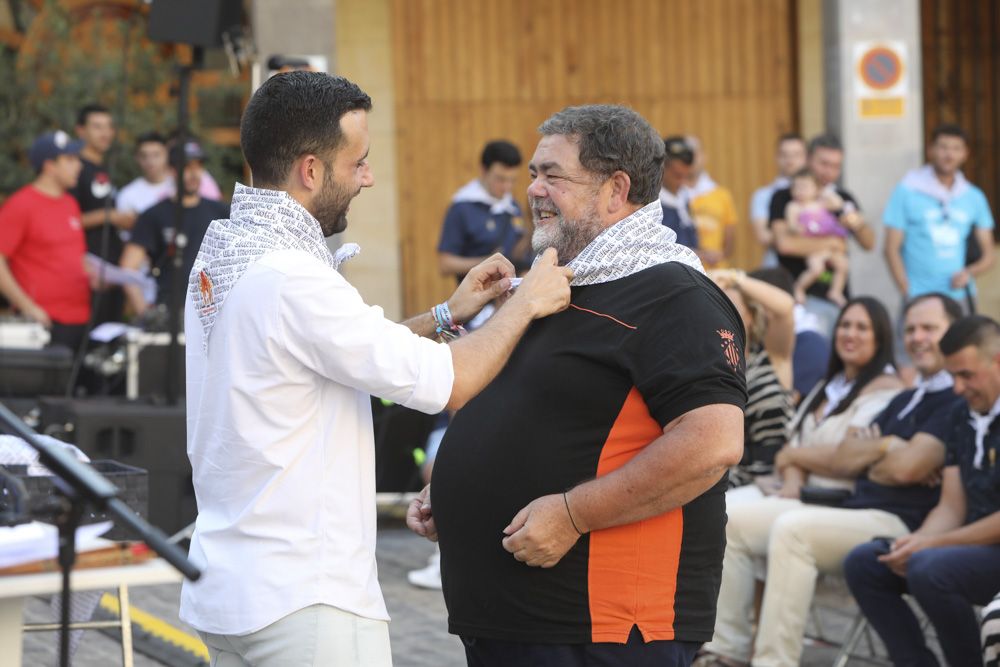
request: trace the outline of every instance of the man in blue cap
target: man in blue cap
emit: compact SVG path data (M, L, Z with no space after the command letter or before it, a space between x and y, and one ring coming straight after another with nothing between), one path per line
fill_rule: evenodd
M29 159L37 175L36 179L13 194L0 209L0 292L17 312L49 329L52 344L77 349L90 316L90 286L84 263L86 248L79 206L68 191L75 186L81 169L79 154L81 146L61 130L43 134L35 140L29 151Z

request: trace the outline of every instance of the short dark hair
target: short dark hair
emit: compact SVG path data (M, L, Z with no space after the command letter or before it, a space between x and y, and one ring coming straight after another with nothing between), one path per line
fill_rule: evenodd
M665 157L665 166L675 161L679 161L686 165L690 166L694 160L694 152L687 140L684 136L678 135L664 137Z
M937 125L931 132L931 143L936 142L938 138L943 136L960 138L964 143L968 144L968 137L966 132L961 127L956 124L945 123Z
M837 353L835 343L836 331L847 310L856 305L863 307L871 320L876 349L872 359L859 371L852 388L847 395L830 414L835 415L847 410L868 384L873 380L884 373L887 367L895 368L893 334L892 325L887 311L884 306L878 299L868 296L854 297L840 310L835 325L828 368L824 383L824 387L845 368L844 362ZM825 391L818 391L807 408L806 413L814 411L825 397Z
M791 295L794 295L794 279L788 270L781 266L771 267L759 268L747 274L750 277L764 282L780 289Z
M257 185L276 185L284 183L294 162L303 155L314 154L325 159L344 142L340 121L346 113L358 110L371 111L371 98L355 84L345 78L320 72L292 71L275 75L264 82L251 98L243 114L240 129L241 148Z
M498 162L507 167L519 167L522 163L522 157L518 148L511 142L504 140L495 140L486 144L481 155L481 164L484 169L489 169L491 165Z
M627 107L615 105L586 105L564 108L542 123L537 130L544 136L558 135L574 138L578 144L580 164L587 170L605 179L617 171L622 171L629 176L631 184L627 200L632 203L645 205L657 200L661 186L664 161L664 144L659 135L641 115Z
M815 136L811 139L808 145L808 155L812 156L817 149L827 149L843 151L843 147L838 137L831 133L826 133Z
M138 150L143 144L150 143L155 143L162 144L165 148L167 145L167 141L161 134L155 131L151 131L139 134L135 141L135 149Z
M790 141L795 141L804 144L806 143L803 137L799 133L791 132L781 134L776 142L776 146L780 146L784 143Z
M79 127L85 126L91 114L112 114L109 108L103 105L96 103L90 103L80 108L77 113L76 124Z
M940 292L930 292L914 297L906 302L903 311L904 316L915 306L923 302L936 299L940 302L943 309L949 322L954 322L963 317L963 311L959 303L949 296Z
M991 352L990 348L1000 347L1000 324L991 318L981 315L969 315L959 319L952 324L939 342L939 348L944 356L950 356L969 346L974 346L981 352Z

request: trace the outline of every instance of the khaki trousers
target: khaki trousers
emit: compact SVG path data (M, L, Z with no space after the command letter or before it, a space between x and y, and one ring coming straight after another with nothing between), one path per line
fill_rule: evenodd
M293 613L256 632L240 636L199 633L209 650L211 667L391 667L392 663L387 622L364 618L328 605L313 605Z
M896 515L880 510L841 509L804 504L797 500L764 496L748 487L737 488L731 503L727 493L727 538L714 639L704 649L736 661L749 662L752 652L754 667L794 667L800 663L805 628L818 574L841 575L843 559L854 547L878 536L899 537L910 531ZM756 574L755 561L766 558L766 581L756 640L751 647L753 630L751 620Z

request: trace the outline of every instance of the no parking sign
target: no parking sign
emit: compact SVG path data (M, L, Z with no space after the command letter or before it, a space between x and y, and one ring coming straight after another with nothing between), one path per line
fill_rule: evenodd
M854 46L854 90L858 101L857 108L860 119L899 118L904 115L908 73L905 43L896 41L877 42L857 42Z

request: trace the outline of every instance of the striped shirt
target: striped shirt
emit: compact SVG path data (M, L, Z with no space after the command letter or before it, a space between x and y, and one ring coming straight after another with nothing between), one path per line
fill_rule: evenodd
M753 476L771 472L776 452L788 441L788 426L794 414L794 407L790 392L782 386L776 374L768 354L762 346L758 346L748 354L746 375L748 398L745 416L745 446L743 459L738 467L731 471L730 482L734 487L752 482Z

